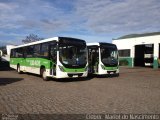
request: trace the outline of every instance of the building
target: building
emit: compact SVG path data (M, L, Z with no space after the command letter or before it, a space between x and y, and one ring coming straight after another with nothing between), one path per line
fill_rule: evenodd
M154 32L154 33L136 34L134 34L123 36L117 39L115 39L111 42L114 44L116 44L119 51L119 59L120 65L127 65L132 67L137 66L149 66L154 68L158 68L160 65L160 32Z

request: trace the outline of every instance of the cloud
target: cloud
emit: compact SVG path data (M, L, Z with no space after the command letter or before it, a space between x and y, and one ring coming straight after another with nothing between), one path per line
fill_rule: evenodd
M0 32L6 33L6 35L0 36L7 38L7 33L11 33L13 34L8 34L8 38L14 37L14 39L18 39L31 33L40 34L40 37L49 37L55 35L82 36L85 38L89 38L86 36L94 36L97 40L101 35L103 40L106 37L112 38L120 34L136 33L145 32L160 31L160 23L159 25L160 17L160 2L157 0L97 0L53 0L55 1L49 0L13 0L15 1L6 1L0 2ZM20 37L15 37L15 35L19 35Z
M62 11L58 8L57 8L48 2L39 0L28 0L28 2L21 1L17 1L13 3L12 2L8 3L0 3L1 10L0 13L1 20L0 21L0 29L4 29L5 28L9 29L22 28L20 29L26 28L30 28L44 30L49 30L53 27L54 28L52 29L57 28L57 30L62 27L57 27L63 25L64 25L65 28L67 21L64 20L68 17L66 17L64 11ZM48 20L48 24L47 22Z
M142 1L136 0L99 0L97 3L97 0L80 0L77 4L77 14L83 18L86 22L85 24L90 31L93 31L98 33L101 32L105 32L103 33L109 32L113 32L111 33L118 32L128 32L128 31L132 32L136 32L148 30L153 30L155 26L160 27L159 21L160 19L160 12L159 14L160 8L160 2L157 0L146 0L148 1L140 0Z
M9 11L12 10L17 7L17 5L12 3L7 4L9 3L0 3L0 10L6 10L4 11L9 10Z
M24 20L24 16L17 13L16 10L16 8L17 10L19 6L17 4L13 3L1 3L0 1L0 19L1 17L0 22L0 30L3 29L16 29L20 27L19 24L17 24L19 21Z
M71 8L73 7L64 7L64 3L61 7L60 5L61 5L58 1L56 4L53 2L48 0L44 1L40 0L30 0L26 1L20 0L15 0L13 3L12 1L6 2L0 2L0 18L1 16L0 23L0 33L4 33L6 34L1 35L1 39L6 39L10 39L10 36L12 36L12 39L17 39L19 42L22 35L24 37L31 33L37 34L41 34L40 36L46 38L46 34L51 33L47 36L54 36L51 34L60 32L67 31L72 23L70 18L71 13L68 12L69 10L72 11ZM19 37L14 35L18 35L19 33ZM70 5L69 1L67 4ZM8 38L7 37L8 34Z

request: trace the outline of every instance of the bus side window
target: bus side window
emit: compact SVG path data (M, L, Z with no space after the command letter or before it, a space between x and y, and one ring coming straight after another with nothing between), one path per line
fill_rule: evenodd
M11 52L11 56L9 57L13 58L16 57L15 54L15 49L12 49Z
M24 57L23 56L23 52L22 48L15 48L17 49L13 49L11 52L11 57L20 58Z
M40 57L40 44L36 45L34 47L34 57Z
M42 45L41 43L41 47L40 56L43 57L48 58L49 54L49 44L47 43L43 43Z
M26 57L30 58L33 57L34 46L28 46L26 49Z

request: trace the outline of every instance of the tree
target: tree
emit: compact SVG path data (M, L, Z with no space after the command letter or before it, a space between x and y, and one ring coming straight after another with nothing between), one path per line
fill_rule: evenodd
M24 43L28 43L38 41L43 39L45 38L41 38L34 34L30 34L29 36L25 36L27 37L23 40L21 41Z

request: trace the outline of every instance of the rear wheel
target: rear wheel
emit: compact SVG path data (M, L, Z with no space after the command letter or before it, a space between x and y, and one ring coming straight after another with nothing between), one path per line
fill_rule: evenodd
M43 68L41 70L41 75L44 81L48 81L49 79L47 76L46 70L47 69Z

